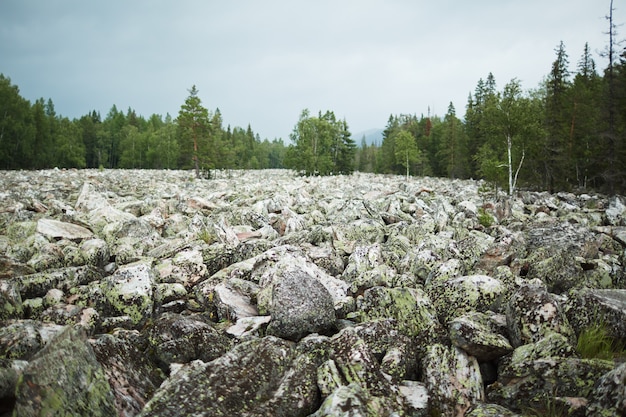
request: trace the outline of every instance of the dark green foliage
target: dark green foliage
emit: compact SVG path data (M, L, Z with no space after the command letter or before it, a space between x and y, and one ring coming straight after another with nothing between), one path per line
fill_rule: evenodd
M323 114L319 112L318 117L312 117L307 109L303 110L291 136L293 144L288 147L285 157L285 166L308 175L351 174L354 169L354 159L357 147L351 137L346 120L337 120L333 112L329 111Z

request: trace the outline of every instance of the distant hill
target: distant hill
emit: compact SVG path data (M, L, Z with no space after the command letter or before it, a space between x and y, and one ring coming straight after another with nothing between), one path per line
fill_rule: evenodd
M368 146L374 144L381 145L383 140L383 129L374 128L368 130L359 132L352 135L352 138L358 146L361 146L361 142L363 137L365 137L365 140Z

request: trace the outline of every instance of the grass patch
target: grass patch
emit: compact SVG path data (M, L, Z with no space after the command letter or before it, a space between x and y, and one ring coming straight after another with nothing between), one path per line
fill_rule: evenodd
M198 238L210 245L216 242L217 238L214 233L213 233L207 229L203 229L198 235Z
M617 357L625 355L625 347L623 343L613 338L610 334L606 325L602 323L597 323L591 325L583 330L578 337L576 349L582 358L589 359L595 358L602 359L611 360Z

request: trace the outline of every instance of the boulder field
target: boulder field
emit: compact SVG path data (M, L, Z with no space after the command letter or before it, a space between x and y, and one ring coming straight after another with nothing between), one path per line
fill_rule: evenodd
M0 416L317 416L626 416L626 199L620 196L522 191L509 198L478 181L380 175L357 173L349 176L303 177L286 170L216 172L212 179L195 179L189 171L111 170L53 170L0 172Z

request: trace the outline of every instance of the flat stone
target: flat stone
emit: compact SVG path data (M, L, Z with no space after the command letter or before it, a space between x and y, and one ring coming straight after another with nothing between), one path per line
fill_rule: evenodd
M38 219L37 226L37 232L47 237L55 239L81 240L93 237L93 233L87 228L74 224L46 218Z

